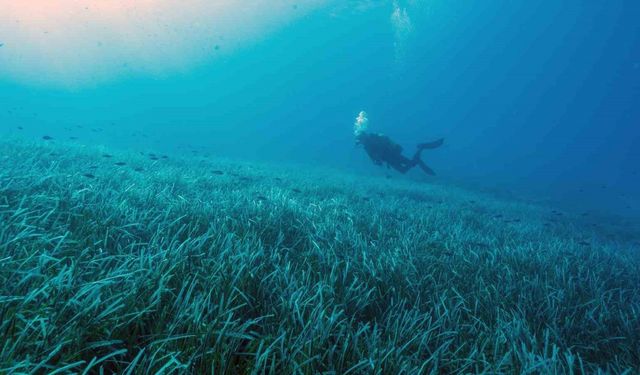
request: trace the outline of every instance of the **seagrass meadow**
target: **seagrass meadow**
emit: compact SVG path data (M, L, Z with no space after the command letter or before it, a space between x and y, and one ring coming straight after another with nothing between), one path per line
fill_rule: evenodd
M241 374L541 374L636 373L640 367L640 257L637 233L610 226L588 224L588 219L532 203L506 199L441 183L430 184L310 170L303 172L291 167L169 155L165 158L57 142L2 140L0 144L0 373Z

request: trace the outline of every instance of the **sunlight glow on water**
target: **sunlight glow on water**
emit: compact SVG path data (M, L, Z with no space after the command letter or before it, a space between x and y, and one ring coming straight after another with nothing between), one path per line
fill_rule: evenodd
M51 84L64 86L93 85L120 76L136 73L160 75L189 68L201 61L214 58L264 36L278 27L330 2L322 0L307 0L297 4L293 1L253 0L249 2L237 0L189 0L185 1L123 0L95 1L61 0L32 0L26 1L0 0L0 41L3 45L0 57L0 76L31 84Z

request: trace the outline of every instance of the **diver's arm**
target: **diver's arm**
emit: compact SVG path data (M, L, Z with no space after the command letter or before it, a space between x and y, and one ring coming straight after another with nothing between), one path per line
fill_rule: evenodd
M382 165L382 161L378 158L374 157L374 156L369 150L365 150L367 151L367 154L373 163L377 165Z
M382 160L381 160L377 158L372 157L374 156L369 155L371 160L373 161L373 163L379 166L381 166L383 164Z

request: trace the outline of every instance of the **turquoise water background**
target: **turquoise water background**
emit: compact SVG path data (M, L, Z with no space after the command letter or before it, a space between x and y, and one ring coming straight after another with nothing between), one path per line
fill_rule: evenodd
M628 217L640 217L640 3L634 1L492 1L437 1L331 3L321 6L227 53L224 39L205 47L212 53L189 68L157 75L127 70L128 62L123 58L120 72L113 79L71 88L44 83L24 82L0 69L0 134L38 139L47 134L59 141L78 136L77 142L146 151L159 150L181 156L197 151L224 157L336 167L347 171L384 175L390 172L371 165L363 150L354 146L352 124L360 109L368 112L371 130L386 133L411 152L416 143L444 136L445 148L424 154L426 162L439 173L435 180L504 191L580 211L594 211ZM12 34L0 35L0 60L15 58ZM415 170L407 176L419 183L434 181ZM405 24L394 22L393 13L399 10ZM304 9L304 2L290 2L293 9Z

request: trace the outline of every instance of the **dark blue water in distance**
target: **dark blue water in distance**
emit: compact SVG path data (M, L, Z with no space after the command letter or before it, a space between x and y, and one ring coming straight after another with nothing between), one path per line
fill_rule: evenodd
M305 1L289 2L294 11L307 13L260 31L260 36L237 45L229 52L222 37L210 54L185 68L149 74L139 70L115 74L112 78L66 86L57 80L48 81L47 61L29 74L13 75L8 60L28 70L33 61L19 55L16 44L30 41L16 38L9 27L0 28L0 132L38 140L43 134L63 138L72 133L83 142L121 148L164 150L178 155L190 149L201 149L223 157L335 167L344 171L383 176L389 172L373 165L362 149L354 146L353 121L361 109L368 113L370 130L387 134L411 152L418 142L445 137L443 148L423 153L426 161L437 173L436 177L424 177L417 168L406 175L392 174L394 178L409 178L419 184L437 181L505 192L580 212L592 210L626 218L640 218L640 1L406 1L327 2L307 10ZM173 45L157 46L169 54L181 52L179 40ZM121 64L126 68L129 57L120 51ZM100 47L109 54L109 43Z

